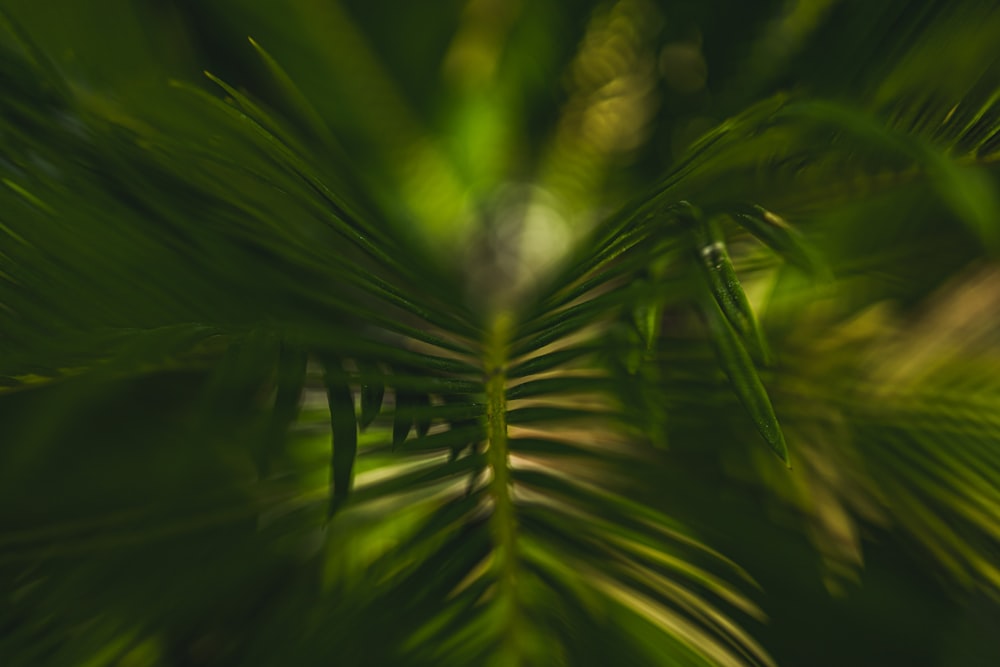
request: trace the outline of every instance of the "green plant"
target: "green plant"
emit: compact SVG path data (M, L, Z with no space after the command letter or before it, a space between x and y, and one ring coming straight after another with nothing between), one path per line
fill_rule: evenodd
M297 62L250 40L234 65L195 29L267 24L276 11L258 3L230 16L231 3L143 5L184 48L105 73L55 51L51 41L87 30L20 28L26 5L5 14L0 109L0 297L3 527L0 566L5 587L0 654L5 665L197 664L714 665L773 664L761 640L769 599L753 580L791 560L765 543L774 515L808 537L829 590L845 591L861 570L863 532L891 530L924 555L923 567L994 607L1000 587L997 321L999 111L995 46L1000 20L988 3L819 3L748 11L749 35L690 6L627 2L578 9L584 36L563 27L579 54L562 58L575 80L561 119L523 128L551 130L550 153L538 158L540 190L495 191L516 170L505 146L516 120L508 78L488 87L479 41L456 41L446 61L458 148L420 134L343 7L302 1L269 35ZM674 19L704 22L706 36L730 35L733 45L712 52L732 86L684 117L668 109L658 126L645 96L651 48L679 106L705 82L697 38L666 39ZM556 4L540 3L521 24L500 10L441 11L441 22L509 30L508 40L541 55ZM636 40L608 107L594 78L624 24ZM679 154L641 153L630 122L676 132ZM330 30L330 43L303 35L327 69L306 67L285 30ZM527 261L507 237L533 238L571 248ZM736 541L756 556L752 575L712 547ZM232 71L197 83L187 66L203 57ZM513 53L504 65L528 91L532 72ZM834 66L822 56L837 37L851 42ZM97 24L155 25L108 13ZM696 139L680 130L726 117ZM344 99L325 99L322 79ZM627 155L640 166L614 172Z

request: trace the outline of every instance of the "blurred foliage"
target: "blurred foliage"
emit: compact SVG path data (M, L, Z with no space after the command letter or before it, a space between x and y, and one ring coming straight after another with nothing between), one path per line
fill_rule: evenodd
M13 666L366 665L998 665L995 631L1000 615L1000 175L1000 8L993 1L445 1L94 0L90 2L2 0L0 21L0 664Z

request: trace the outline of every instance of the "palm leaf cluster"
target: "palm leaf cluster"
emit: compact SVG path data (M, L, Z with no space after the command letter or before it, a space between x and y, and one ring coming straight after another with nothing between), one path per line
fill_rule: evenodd
M199 81L181 66L160 64L163 81L131 96L94 83L6 11L0 61L0 288L2 480L0 656L9 665L340 664L584 664L771 665L776 651L760 641L768 616L766 587L717 548L739 521L723 513L719 485L750 498L810 541L827 588L841 593L862 576L866 534L897 534L950 589L996 601L1000 462L995 253L1000 216L995 165L1000 152L999 14L983 3L822 3L763 9L728 53L712 51L732 86L703 108L716 124L664 156L639 150L649 136L682 128L669 108L659 125L646 105L644 138L585 124L600 110L602 50L626 24L632 39L618 54L621 109L639 109L648 57L673 21L703 21L709 36L733 29L694 8L620 0L580 13L579 49L559 56L572 74L566 107L536 159L543 196L519 205L563 212L568 250L525 278L517 235L495 220L510 214L491 194L513 168L500 147L515 113L513 83L532 91L530 69L511 55L490 89L479 42L461 40L498 18L472 4L452 20L459 37L446 61L453 113L482 123L482 165L419 134L418 116L384 106L402 99L346 7L299 2L286 25L322 25L338 40L314 46L346 97L335 105L321 94L315 69L296 70L254 38L236 51L253 64ZM203 30L241 25L222 1L215 7L142 7L188 35L189 59L218 57ZM543 3L504 24L511 44L529 44L558 11ZM669 70L690 39L660 58L670 100L698 82ZM846 34L856 41L836 69L814 53ZM253 6L244 20L265 30L267 10Z

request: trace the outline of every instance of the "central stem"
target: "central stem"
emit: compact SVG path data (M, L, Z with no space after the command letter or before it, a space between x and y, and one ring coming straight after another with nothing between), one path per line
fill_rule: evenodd
M487 456L492 475L489 489L494 505L490 523L497 556L496 566L502 589L510 590L514 582L514 565L515 519L510 476L505 389L511 321L509 315L501 314L495 320L487 339L485 348L487 409Z

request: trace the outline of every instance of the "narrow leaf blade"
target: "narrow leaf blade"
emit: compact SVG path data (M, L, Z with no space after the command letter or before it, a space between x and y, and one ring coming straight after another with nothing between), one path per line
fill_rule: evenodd
M408 435L413 424L413 408L414 398L410 393L403 391L396 390L396 402L394 414L392 444L393 450L403 443Z
M281 91L282 98L295 114L299 123L305 127L317 138L321 140L328 146L335 144L334 140L326 123L287 73L273 57L252 37L248 37L248 41L266 66L273 80Z
M358 438L357 422L352 393L348 384L346 375L338 363L331 360L325 361L325 381L331 421L332 438L330 492L330 503L327 516L331 518L349 497L354 462L357 454Z
M384 397L385 386L381 370L376 364L358 361L359 368L362 374L361 389L361 417L359 425L362 430L366 429L371 424L381 411Z
M421 437L426 436L429 431L432 424L431 409L431 405L429 396L424 394L415 395L414 410L414 418L417 434Z
M702 220L696 225L694 234L701 273L725 317L743 340L754 358L765 365L769 363L771 355L759 323L739 280L728 253L722 232L716 220Z
M308 355L300 348L283 340L280 349L276 374L276 395L270 420L268 424L264 449L261 454L260 467L263 473L267 472L270 460L279 454L289 427L293 424L299 413L301 395L305 384Z
M771 402L748 353L732 326L724 316L715 300L705 299L705 304L702 310L719 363L727 376L736 395L747 411L761 435L778 457L790 468L787 446Z
M779 216L759 206L745 206L735 212L732 217L739 225L790 264L801 269L810 275L821 277L829 271L817 257L815 252L809 248L798 232Z

